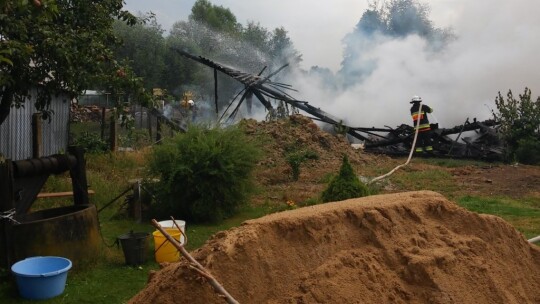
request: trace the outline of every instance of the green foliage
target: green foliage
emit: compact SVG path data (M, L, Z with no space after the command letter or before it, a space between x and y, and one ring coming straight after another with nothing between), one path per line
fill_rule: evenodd
M286 155L286 162L290 165L292 172L292 180L297 181L300 174L300 168L301 164L308 160L314 160L319 158L318 154L311 150L302 150L298 151L293 151Z
M162 88L163 71L166 67L164 54L167 52L163 30L154 17L150 16L147 23L140 23L133 26L130 26L123 22L118 21L114 23L114 33L122 40L122 44L114 47L115 58L119 61L128 60L131 67L136 75L144 78L144 87L147 89L158 88Z
M344 125L342 120L341 119L338 123L333 126L336 133L337 134L344 136L346 135L349 130L349 128L345 126Z
M348 160L346 154L343 158L342 164L338 175L334 178L332 180L328 186L323 192L321 198L323 202L339 201L351 198L366 196L370 194L368 188L365 184L361 183L355 174L353 169Z
M249 141L245 135L240 129L232 127L221 129L216 128L208 129L198 126L191 126L185 134L179 134L171 140L165 141L163 145L156 147L151 156L149 162L149 171L161 180L156 186L159 203L155 205L155 211L157 215L167 218L172 215L178 218L184 218L194 222L211 221L218 221L231 216L246 202L252 189L251 173L260 155L260 151L255 144Z
M519 99L514 98L511 90L507 93L507 97L505 100L499 91L495 101L498 112L493 111L494 119L501 124L499 126L499 131L507 146L507 155L509 160L516 158L521 162L530 162L528 157L534 153L538 153L538 143L540 140L540 97L535 101L531 99L531 89L525 88L524 93L519 95Z
M217 6L212 4L207 0L197 0L194 4L191 11L190 20L192 20L205 23L207 25L212 29L225 32L234 33L238 32L239 24L238 24L235 16L229 9L222 6Z
M150 145L152 140L149 136L148 131L144 129L129 128L125 133L119 136L119 140L120 146L125 147L130 147L135 149L139 149L144 147Z
M518 140L517 146L518 146L515 152L516 157L522 164L536 165L540 164L540 141L536 138L526 138Z
M102 153L108 151L109 147L107 142L101 139L99 134L95 133L88 132L84 132L74 139L74 145L80 146L84 149L86 153Z
M53 95L61 93L75 96L96 79L105 77L109 79L125 78L126 76L118 62L112 60L112 53L108 45L117 40L112 30L112 23L116 18L132 24L137 21L129 12L122 10L123 0L84 0L64 1L42 0L30 2L9 0L0 3L0 24L2 41L0 51L3 57L0 61L1 74L0 79L0 124L6 119L13 104L18 105L24 103L30 95L36 101L34 106L44 114L45 119L51 114L47 109Z

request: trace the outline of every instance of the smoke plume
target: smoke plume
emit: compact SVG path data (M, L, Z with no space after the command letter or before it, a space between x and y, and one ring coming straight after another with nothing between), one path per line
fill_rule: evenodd
M530 0L513 1L497 0L487 2L459 0L451 2L456 13L450 21L457 38L440 51L434 52L429 46L428 39L417 34L398 37L380 34L369 39L373 44L361 50L362 60L347 62L358 66L346 70L366 70L366 63L372 64L366 77L350 86L328 85L329 78L316 73L314 77L298 71L296 79L290 81L300 92L296 97L343 119L348 125L366 127L387 125L393 127L405 123L410 124L409 101L412 95L420 95L425 103L433 107L435 117L442 127L451 127L463 123L467 117L482 120L491 118L491 109L495 108L494 99L500 90L504 95L510 88L515 94L522 93L526 86L531 88L534 98L540 94L540 71L536 55L540 53L540 41L536 38L540 30L540 22L536 15L540 8L540 1ZM344 78L355 76L343 74Z

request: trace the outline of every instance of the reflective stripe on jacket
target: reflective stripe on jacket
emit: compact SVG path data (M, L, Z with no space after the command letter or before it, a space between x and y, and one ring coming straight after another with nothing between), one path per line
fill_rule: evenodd
M416 129L417 122L419 118L420 119L420 123L418 127L419 131L420 132L427 131L431 130L429 121L427 117L426 113L431 113L434 111L428 106L423 104L421 109L419 112L419 103L414 103L410 110L413 121L413 125Z

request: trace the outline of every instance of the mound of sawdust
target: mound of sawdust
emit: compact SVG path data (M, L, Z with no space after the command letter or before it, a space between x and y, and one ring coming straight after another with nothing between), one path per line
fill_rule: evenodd
M201 248L193 252L193 256L205 266L224 286L230 294L242 303L540 303L540 250L528 243L521 234L499 217L472 213L454 204L435 192L421 191L386 195L382 195L331 203L284 212L245 222L242 226L217 234ZM170 264L152 276L146 288L134 297L129 303L224 303L204 281L183 262Z
M270 203L274 205L284 204L289 200L296 202L301 202L317 195L323 191L327 183L320 181L326 177L338 173L344 155L348 156L349 161L354 168L360 168L367 163L374 164L381 164L389 159L385 156L377 156L365 153L361 150L354 150L343 135L334 135L323 130L308 117L297 114L285 119L274 121L266 121L244 120L242 124L247 135L263 143L264 157L255 169L254 175L257 186L266 190L260 195L256 195L252 200L253 205ZM299 180L293 180L292 168L288 160L289 156L304 152L308 152L317 157L310 159L306 159L299 165ZM362 174L359 170L355 172Z

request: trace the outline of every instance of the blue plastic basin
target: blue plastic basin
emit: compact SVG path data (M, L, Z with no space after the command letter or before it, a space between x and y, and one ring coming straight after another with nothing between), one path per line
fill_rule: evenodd
M41 257L31 257L20 261L12 265L11 270L15 274L18 289L21 296L28 299L34 299L38 300L51 298L62 294L65 288L68 270L72 268L72 262L68 259L61 257L47 256Z

